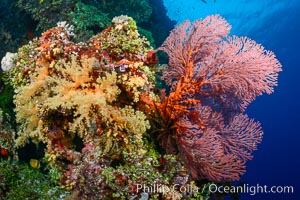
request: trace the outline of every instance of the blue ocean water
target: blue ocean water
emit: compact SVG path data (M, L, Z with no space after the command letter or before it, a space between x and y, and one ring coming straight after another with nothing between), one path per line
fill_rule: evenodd
M300 115L300 68L299 64L300 52L300 28L299 24L300 14L300 0L254 0L250 1L246 0L206 0L207 4L200 0L163 0L168 12L168 16L179 23L187 19L192 21L213 14L221 14L233 26L231 34L242 36L247 36L262 44L266 49L274 51L277 57L283 65L283 71L279 76L279 86L275 88L275 93L258 97L246 110L249 115L262 123L264 134L263 142L259 146L258 151L254 152L254 159L248 162L246 174L240 179L250 185L248 186L265 185L269 187L276 186L282 187L287 186L293 186L293 194L282 193L270 194L261 194L251 195L250 193L242 195L241 200L253 199L292 200L300 199L300 184L299 180L300 162L300 132L299 128L300 120L299 113Z

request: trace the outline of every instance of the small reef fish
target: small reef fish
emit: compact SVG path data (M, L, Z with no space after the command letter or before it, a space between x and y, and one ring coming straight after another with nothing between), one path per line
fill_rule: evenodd
M29 163L31 167L36 169L40 167L40 162L36 159L30 159Z
M205 0L201 0L202 2L207 3L207 1ZM214 3L216 3L216 0L214 0Z
M8 155L8 151L5 149L0 147L1 151L0 149L0 154L3 156L7 156Z

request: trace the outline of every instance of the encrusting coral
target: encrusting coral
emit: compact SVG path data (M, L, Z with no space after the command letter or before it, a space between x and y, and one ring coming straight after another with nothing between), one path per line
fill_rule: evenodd
M11 84L15 89L16 93L14 97L16 119L19 124L16 146L24 146L29 142L46 143L45 156L52 167L61 171L61 185L72 193L69 199L96 199L113 198L122 199L129 198L134 199L150 197L154 199L178 199L196 196L207 199L209 194L203 192L207 186L200 183L196 186L194 181L206 179L204 183L215 182L229 182L238 180L245 171L245 163L252 158L251 153L262 140L262 132L260 123L248 118L243 112L248 104L264 92L270 94L277 83L277 74L281 69L281 65L272 53L248 38L228 37L230 26L222 17L215 15L191 23L187 21L175 28L160 48L153 50L147 40L139 35L135 21L127 16L120 16L113 19L109 27L85 42L75 43L71 40L73 36L72 27L64 23L43 33L41 37L20 48L16 62L16 67L7 72ZM155 89L155 70L158 60L154 54L159 50L165 51L169 57L169 63L163 74L163 78L170 87L169 91ZM198 190L182 193L177 187L188 185L202 188L202 192ZM138 185L151 186L156 185L161 189L144 191L138 189Z

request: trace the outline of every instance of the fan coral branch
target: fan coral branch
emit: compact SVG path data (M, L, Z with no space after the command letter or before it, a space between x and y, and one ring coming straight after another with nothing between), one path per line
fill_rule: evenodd
M240 175L245 172L245 163L252 158L251 153L261 141L263 134L259 123L249 119L246 115L241 114L234 117L233 121L226 125L224 124L222 116L218 113L213 111L208 107L198 107L197 110L189 115L182 118L177 122L178 141L180 145L181 155L191 173L194 178L204 178L218 182L223 181L232 181L239 180Z
M252 158L251 153L261 141L263 135L260 124L242 114L250 102L263 93L269 94L273 92L273 87L277 85L278 74L281 70L281 65L275 57L273 52L265 50L261 45L246 37L228 36L230 25L217 14L191 23L187 21L176 27L158 50L162 50L168 54L169 58L168 68L163 73L163 78L170 87L170 94L164 97L157 107L165 124L172 124L172 129L162 131L160 144L169 152L178 152L184 161L192 176L198 179L207 179L219 182L239 180L240 175L245 172L245 163ZM174 145L168 144L176 144L179 151L173 151ZM170 138L174 139L170 143Z
M246 37L235 37L227 37L227 39L221 42L218 49L209 56L203 59L198 65L198 71L193 77L197 79L201 77L206 88L201 91L200 95L205 98L212 94L220 98L219 107L223 106L235 109L236 110L245 110L246 106L256 98L256 96L261 95L264 91L268 94L274 92L273 87L277 85L277 80L278 74L281 70L281 66L279 62L275 57L274 53L265 49L254 41Z
M221 135L222 142L225 149L225 153L237 155L240 160L244 164L253 157L251 154L253 150L257 150L257 145L261 142L263 134L260 123L248 118L248 116L240 114L235 116L233 120L225 128L224 126L224 131Z
M197 124L193 123L188 119L178 122L182 125L180 127L182 136L179 139L181 154L180 154L192 176L197 179L207 179L218 182L225 181L231 181L238 180L240 175L245 172L245 168L235 155L231 154L225 154L224 149L222 146L222 141L221 137L219 133L215 128L209 127L202 129ZM191 135L195 135L192 138Z
M169 58L169 65L168 69L164 72L163 77L168 85L171 85L172 81L177 80L178 82L180 78L183 77L191 79L194 71L193 67L205 54L209 54L211 49L215 43L219 42L228 34L231 27L225 20L218 15L208 17L203 20L198 20L191 24L189 21L185 21L179 26L172 30L169 36L158 50L163 50L168 54Z

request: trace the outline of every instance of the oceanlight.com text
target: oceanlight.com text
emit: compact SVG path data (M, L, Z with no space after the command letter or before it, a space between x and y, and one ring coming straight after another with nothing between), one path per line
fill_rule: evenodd
M215 184L211 184L209 187L209 191L212 193L222 193L227 194L231 193L248 194L253 195L251 196L258 194L290 194L294 193L294 187L292 186L274 186L262 185L258 184L254 185L245 184L240 186L219 186Z

